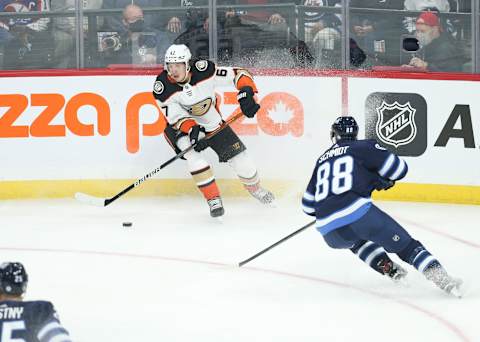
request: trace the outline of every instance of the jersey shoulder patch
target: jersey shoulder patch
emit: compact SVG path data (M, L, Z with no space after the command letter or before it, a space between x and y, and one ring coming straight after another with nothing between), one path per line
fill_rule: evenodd
M183 90L178 84L170 82L167 72L164 69L157 77L154 83L153 88L153 94L154 98L162 102L164 102L175 93Z
M207 60L199 60L194 63L194 64L191 69L191 71L192 75L190 84L193 85L197 83L207 79L214 76L216 67L215 68L215 63L212 62Z

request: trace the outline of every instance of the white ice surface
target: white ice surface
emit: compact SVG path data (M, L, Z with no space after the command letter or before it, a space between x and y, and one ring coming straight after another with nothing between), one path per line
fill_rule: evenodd
M76 342L191 341L276 341L407 341L480 341L480 206L471 206L384 202L377 202L438 258L452 275L464 278L466 291L465 297L459 300L445 295L409 266L409 287L399 286L371 270L349 251L330 249L313 226L241 268L238 263L311 221L301 210L298 199L283 199L276 208L264 208L249 198L225 199L226 213L222 223L210 219L205 202L199 196L178 198L120 199L105 208L87 206L72 200L0 201L0 261L22 261L31 276L26 300L45 299L53 301L62 321ZM122 228L123 221L133 222L133 228Z

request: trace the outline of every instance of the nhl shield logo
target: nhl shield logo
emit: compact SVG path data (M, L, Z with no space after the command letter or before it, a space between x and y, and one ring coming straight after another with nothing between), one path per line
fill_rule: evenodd
M381 106L377 107L376 110L378 118L376 125L376 133L379 139L385 143L397 147L408 144L415 139L417 132L417 128L415 122L415 115L416 109L412 107L409 101L402 105L396 101L392 104L388 104L383 100Z

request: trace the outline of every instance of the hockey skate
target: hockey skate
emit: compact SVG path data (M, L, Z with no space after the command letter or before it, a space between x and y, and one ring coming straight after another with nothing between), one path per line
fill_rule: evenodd
M390 260L381 260L378 265L378 266L382 271L382 272L396 283L402 283L406 284L406 279L405 279L408 273L405 269L398 264Z
M274 206L275 197L274 197L273 193L261 187L256 187L256 189L248 189L249 193L260 202L263 204L268 205Z
M436 265L437 266L432 266L428 268L424 271L424 274L427 279L432 281L435 285L444 291L448 294L452 295L458 298L461 298L463 294L460 288L463 282L461 279L451 277L442 266Z
M216 197L207 201L208 204L210 209L210 213L211 217L219 217L223 215L224 213L224 209L222 201L220 197Z

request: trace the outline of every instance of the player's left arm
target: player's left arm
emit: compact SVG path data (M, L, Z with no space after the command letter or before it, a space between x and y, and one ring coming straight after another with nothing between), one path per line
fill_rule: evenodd
M252 75L247 70L242 68L226 67L218 67L217 65L215 75L215 83L219 86L229 86L234 85L236 89L238 89L237 99L244 115L250 118L254 117L260 108L260 106L255 100L254 96L258 91Z
M63 326L60 322L60 320L56 311L52 304L49 302L45 302L45 307L42 311L43 311L43 317L37 331L36 335L39 342L58 341L71 342L70 336L67 330Z
M386 190L394 186L395 182L405 177L408 171L408 165L403 159L379 145L377 142L371 142L367 144L368 148L366 161L365 163L368 168L378 174L378 181L376 187L377 190Z

